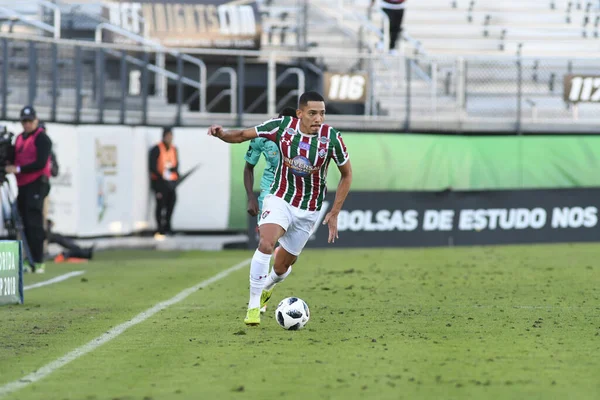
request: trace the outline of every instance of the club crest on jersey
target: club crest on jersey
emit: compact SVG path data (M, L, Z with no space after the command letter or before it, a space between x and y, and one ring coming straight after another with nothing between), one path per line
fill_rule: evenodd
M305 142L300 142L299 145L300 149L307 150L307 151L310 150L310 144Z
M326 144L330 142L330 139L326 137L322 136L323 137L319 137L319 139L318 139L320 143Z
M327 156L327 151L324 149L320 149L318 153L318 156L321 158L325 158L326 154Z
M315 172L317 168L313 166L311 162L306 157L298 155L292 159L285 157L284 160L285 165L289 168L294 175L301 177L305 177Z

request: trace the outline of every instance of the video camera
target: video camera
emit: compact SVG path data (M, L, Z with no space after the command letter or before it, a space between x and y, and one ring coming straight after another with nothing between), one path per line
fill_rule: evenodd
M15 147L13 144L14 133L10 132L6 126L0 124L0 183L5 181L6 174L3 167L13 162L15 154Z

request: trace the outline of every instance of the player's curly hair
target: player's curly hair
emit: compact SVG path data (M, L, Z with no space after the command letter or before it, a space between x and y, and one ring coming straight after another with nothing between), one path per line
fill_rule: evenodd
M279 118L287 116L291 117L296 118L296 109L295 109L292 107L284 107L286 108L282 109L278 116Z

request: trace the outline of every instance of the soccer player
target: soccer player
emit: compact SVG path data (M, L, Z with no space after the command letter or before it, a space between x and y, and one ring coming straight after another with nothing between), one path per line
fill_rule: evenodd
M245 155L244 182L248 200L247 211L251 216L256 216L260 221L260 216L262 212L263 200L270 191L271 185L274 180L276 170L280 160L280 152L278 146L273 142L265 138L258 137L251 140L248 150ZM260 183L260 194L257 200L253 192L254 180L254 168L260 159L261 155L264 155L266 164ZM285 116L296 117L296 109L290 107L286 107L279 113L278 118L281 118ZM266 304L260 308L261 313L266 312ZM277 245L272 257L275 256L279 248Z
M338 238L337 219L351 186L352 172L347 150L340 133L330 126L323 124L325 115L325 103L323 97L315 92L306 92L300 96L297 118L286 117L270 120L252 128L225 131L221 125L212 125L207 133L229 143L241 143L259 137L264 137L278 145L281 156L269 194L265 197L259 224L259 245L253 256L250 268L250 295L247 312L244 322L248 325L260 325L260 307L266 305L276 284L284 280L291 272L291 267L305 246L316 223L326 190L326 175L331 159L335 162L341 174L332 210L325 217L323 223L329 230L328 242L332 243ZM273 270L269 274L269 261L278 240L281 248L276 255Z

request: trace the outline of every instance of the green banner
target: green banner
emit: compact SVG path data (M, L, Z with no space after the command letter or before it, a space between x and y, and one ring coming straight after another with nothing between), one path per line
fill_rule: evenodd
M436 191L448 189L463 190L595 187L600 186L600 136L487 136L475 137L463 136L342 133L351 158L353 173L352 190L427 190ZM247 143L232 145L230 218L229 225L231 230L243 230L247 228L246 198L243 182L244 155L247 149ZM328 189L334 191L340 177L336 166L332 163L328 176ZM258 190L264 164L263 159L255 168L255 190Z
M23 270L21 248L21 241L0 241L0 305L9 304L23 304Z

